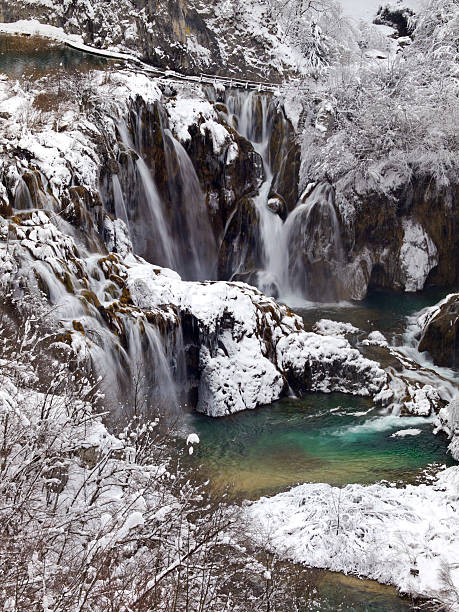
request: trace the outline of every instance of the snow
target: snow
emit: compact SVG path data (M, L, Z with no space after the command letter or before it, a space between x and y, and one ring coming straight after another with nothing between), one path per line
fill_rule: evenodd
M423 332L425 328L431 320L435 318L440 311L443 305L447 304L450 301L458 294L453 293L448 295L443 299L433 306L424 309L418 313L415 322L415 324L419 330L419 331Z
M422 415L427 416L431 414L433 405L438 405L440 398L438 391L430 385L425 385L420 388L416 389L408 387L408 393L410 397L409 401L405 401L405 408L412 414Z
M410 429L400 430L392 434L391 437L401 437L412 436L416 436L422 433L422 431L418 429L412 428L408 428Z
M437 597L451 605L451 610L459 609L455 589L459 588L459 467L452 467L440 473L433 485L409 486L398 488L377 484L370 486L351 484L341 489L325 484L304 484L270 498L262 498L245 509L247 518L258 537L283 558L313 566L363 576L396 586L403 592L414 596ZM444 572L449 573L454 588L447 586Z
M413 292L421 290L429 273L438 264L437 249L430 237L422 226L413 219L405 218L403 221L403 229L404 233L403 244L400 253L400 267L404 275L405 291L409 292Z
M396 4L393 2L385 2L382 0L339 0L346 15L358 20L362 19L366 21L372 21L376 15L378 10L382 5L391 4ZM403 8L411 8L416 11L420 9L425 4L424 0L401 0L397 4Z
M386 374L377 363L363 357L357 349L353 349L346 339L319 335L302 331L282 338L277 345L277 362L282 369L291 373L295 380L301 380L309 372L311 390L325 392L340 391L365 396L372 395L378 393L386 382L387 378Z
M212 105L206 99L186 98L181 98L177 99L172 99L167 105L168 112L171 128L177 138L183 143L188 142L191 138L188 128L194 124L198 123L200 119L207 120L211 120L214 116L214 110Z
M459 462L459 391L454 398L444 407L440 411L435 423L436 428L435 433L444 432L451 440L449 447L449 451L455 460Z
M362 341L362 344L365 345L386 346L390 346L387 340L381 332L377 331L374 331L370 333L366 339Z
M338 337L343 337L349 334L354 334L359 333L360 330L351 324L347 323L339 322L326 319L321 319L315 324L313 328L315 332L321 335L333 336Z
M216 156L221 155L228 145L229 147L229 158L226 163L231 163L237 153L237 148L230 133L221 122L213 105L207 100L202 97L204 92L199 88L195 89L196 97L190 98L189 96L193 88L183 89L181 94L167 102L166 106L172 131L178 139L183 143L190 141L191 137L189 129L192 125L198 125L202 136L209 134L213 144L213 151Z
M41 23L37 20L31 19L29 20L21 20L9 23L0 23L0 32L10 34L22 34L37 35L54 40L62 42L72 41L75 44L81 43L81 36L77 35L69 35L65 33L63 29L50 25Z
M217 122L212 120L208 120L201 124L200 129L201 134L205 136L207 131L212 138L213 146L213 151L216 156L220 156L225 146L225 145L232 141L231 137L229 133L224 126Z

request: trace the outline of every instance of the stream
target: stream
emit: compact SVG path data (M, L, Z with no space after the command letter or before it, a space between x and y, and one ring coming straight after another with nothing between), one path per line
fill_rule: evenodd
M195 466L199 463L203 477L210 478L215 488L230 486L237 498L255 499L263 495L271 495L302 482L326 482L340 487L352 482L367 484L385 480L401 485L419 482L442 466L454 463L448 454L446 437L432 435L433 422L430 418L393 416L374 404L371 400L337 393L329 394L310 393L299 399L286 398L269 406L219 419L215 419L195 413L187 414L187 429L198 433L201 441L192 458L186 459ZM393 346L403 346L408 317L427 306L436 303L446 292L428 291L421 295L378 293L357 304L322 305L303 303L292 304L309 330L321 317L350 323L366 332L380 330ZM412 610L411 602L397 596L395 589L370 581L319 570L311 570L311 583L317 592L321 610L372 611ZM0 36L0 70L18 78L25 70L42 72L58 68L73 69L104 68L107 60L31 37ZM265 247L266 271L270 283L279 275L273 263L276 259ZM264 228L266 247L277 233L265 224ZM402 430L411 430L411 435L393 435ZM265 209L259 206L261 215L269 216ZM267 192L271 177L267 172Z
M447 451L448 442L444 436L434 436L432 418L395 416L376 406L369 399L337 393L328 394L310 393L299 399L285 398L266 407L217 419L194 413L188 416L187 427L199 434L201 442L195 449L192 461L200 460L203 475L211 480L216 488L230 487L236 499L256 499L263 495L272 495L303 482L325 482L339 487L351 483L370 484L386 480L399 486L423 482L442 467L456 464ZM417 294L375 293L362 302L337 305L308 304L296 309L309 329L321 318L351 323L363 331L381 330L393 346L401 347L406 340L405 331L410 316L443 298L446 292L436 289ZM320 570L311 570L311 580L316 589L321 610L370 611L393 611L413 609L413 604L399 597L395 589L371 581ZM411 430L412 435L393 435L404 430ZM452 384L457 383L457 375L452 374Z

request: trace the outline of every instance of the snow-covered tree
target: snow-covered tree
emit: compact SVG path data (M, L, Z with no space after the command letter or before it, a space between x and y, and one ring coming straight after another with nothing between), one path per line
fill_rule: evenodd
M368 182L368 186L377 190L389 188L387 177L396 175L406 182L415 174L433 179L437 187L445 187L455 180L458 164L456 129L458 118L457 94L457 48L456 37L458 16L451 0L442 0L431 3L418 15L418 24L413 34L414 42L407 47L389 53L386 59L379 60L364 56L359 64L354 60L349 64L335 63L319 95L333 104L335 115L334 128L325 141L311 124L305 133L303 175L304 183L329 177L334 182L344 175L357 176Z

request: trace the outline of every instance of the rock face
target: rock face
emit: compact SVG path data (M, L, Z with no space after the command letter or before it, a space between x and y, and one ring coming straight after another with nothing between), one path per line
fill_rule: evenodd
M98 129L76 114L68 131L56 132L52 118L37 132L29 131L24 138L11 118L11 132L5 131L7 145L0 159L1 194L13 214L0 218L0 265L2 285L18 296L43 293L50 303L57 330L52 337L64 347L68 344L104 378L109 400L127 402L137 367L145 378L155 404L171 399L177 408L181 391L188 391L198 410L217 417L269 403L287 393L290 383L298 393L312 389L347 390L351 393L374 394L385 384L385 374L376 364L358 355L344 339L336 343L327 340L323 349L321 336L305 334L300 318L250 286L240 283L183 281L177 273L153 264L132 253L139 231L138 223L148 227L145 239L157 231L156 240L163 240L173 228L174 215L182 214L182 226L186 224L187 207L204 205L209 213L212 190L223 188L218 183L202 193L192 162L174 134L189 146L193 133L209 165L213 155L223 176L229 166L225 187L233 192L232 208L237 211L238 195L243 202L245 191L259 188L259 154L220 117L213 104L202 98L196 102L198 109L188 122L180 115L185 106L171 108L160 103L160 93L155 84L141 76L126 89L125 76L111 77L117 93L117 110L107 107L99 117ZM232 164L249 165L246 185L239 185ZM186 197L171 192L171 183L180 184L183 172L188 172ZM220 199L213 216L228 214ZM219 239L224 217L213 226ZM148 209L155 215L149 228ZM130 119L120 122L121 111ZM189 187L197 184L195 197Z
M187 392L198 409L215 417L269 403L291 390L298 394L310 391L338 391L375 396L385 404L397 400L397 409L428 414L438 406L433 389L391 380L376 362L365 357L345 340L306 332L299 317L244 282L186 282L175 272L157 264L155 246L170 247L173 265L192 259L204 241L199 239L201 227L206 238L212 236L228 278L238 271L255 275L261 256L258 232L260 211L257 195L268 167L281 177L282 167L273 144L270 165L266 166L267 152L273 141L266 137L263 155L234 129L237 119L221 101L209 99L198 86L196 95L187 98L184 92L163 92L147 77L121 71L112 73L108 85L103 73L93 72L95 114L69 107L65 128L58 132L51 112L36 129L21 129L21 100L16 100L18 114L12 113L4 130L5 145L0 158L0 195L2 203L0 258L3 284L19 295L43 292L54 309L61 346L70 344L108 380L107 391L123 402L131 392L128 382L137 366L143 371L156 402L171 400L177 407L181 392ZM266 193L266 202L276 202L276 209L266 211L279 222L293 201L280 182L276 187L282 194ZM339 211L328 187L324 209L338 230ZM266 133L266 120L258 122L253 112L252 134ZM10 104L11 91L1 85L2 104ZM284 126L275 141L289 142L289 131ZM250 104L268 108L268 100L254 96ZM334 250L344 262L341 236ZM33 102L33 92L23 92L24 104ZM273 109L273 124L281 110ZM116 104L107 103L108 92Z
M458 186L437 190L428 179L417 177L406 183L400 176L396 188L384 196L365 191L365 189L346 185L344 179L336 185L336 202L341 221L341 232L346 259L349 263L345 270L348 277L349 296L359 300L371 289L385 289L409 291L418 291L427 286L456 286L459 280L458 266L451 265L459 256L458 230L459 224L459 213L456 205Z
M255 289L241 283L185 283L172 273L164 274L147 265L128 259L128 287L134 303L143 310L170 302L174 303L185 325L184 332L184 346L188 355L189 373L198 383L198 410L212 416L221 416L271 403L287 392L289 383L297 393L313 390L329 392L338 390L360 395L376 394L386 384L386 374L373 362L364 358L343 339L325 338L313 333L305 334L301 319ZM192 364L192 355L197 355L198 359Z
M428 314L424 315L420 323L423 328L421 339L419 345L419 350L422 352L426 351L430 354L437 365L449 367L453 368L457 368L459 363L459 294L451 294L437 306L429 310Z
M102 48L121 48L133 52L146 61L158 67L196 74L201 72L246 78L258 81L282 82L286 72L296 73L298 69L298 51L294 54L286 44L274 21L266 19L266 11L252 11L242 4L217 2L213 0L202 2L194 0L173 0L168 2L151 0L78 0L67 2L57 0L0 0L0 21L9 22L31 18L63 28L69 33L81 35L86 43Z

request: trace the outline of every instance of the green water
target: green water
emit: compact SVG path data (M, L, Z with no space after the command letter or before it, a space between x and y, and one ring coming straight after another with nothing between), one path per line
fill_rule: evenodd
M0 34L0 71L16 78L28 73L39 74L59 69L67 71L78 70L87 70L93 68L102 68L108 66L111 60L72 49L62 44L58 44L39 37L31 36L31 37Z
M452 464L446 453L447 442L445 438L432 435L432 423L426 419L409 417L401 418L382 414L369 400L336 394L310 394L300 399L284 399L270 406L216 420L202 415L190 415L189 428L197 432L201 440L196 452L203 465L202 469L217 487L231 485L236 495L254 499L264 494L271 494L303 482L325 482L339 486L351 483L373 483L383 479L396 482L417 482L425 467L434 464ZM419 435L402 437L392 436L396 431L414 428L421 431Z
M269 406L219 419L214 419L198 414L189 414L187 428L198 433L202 442L194 448L193 463L200 462L203 474L218 488L230 485L236 497L256 499L262 495L276 493L302 482L325 482L339 486L357 482L367 484L385 480L399 484L423 482L426 474L434 473L441 466L455 464L447 453L448 442L445 437L432 435L432 421L427 419L386 415L368 399L354 397L338 393L330 394L311 393L300 399L284 399ZM306 329L310 329L321 318L350 323L364 332L379 330L393 343L401 344L406 325L406 318L443 298L447 292L438 289L419 294L376 293L358 304L316 306L294 310L303 317ZM399 597L395 589L375 582L311 568L307 587L315 589L316 596L311 598L310 610L357 612L385 612L418 609L409 601ZM392 434L407 429L420 429L419 435L400 437Z
M406 318L424 308L435 304L446 296L450 291L436 288L417 293L375 292L362 301L340 305L321 305L302 308L293 308L293 310L302 316L306 328L310 329L316 321L322 318L343 322L348 322L366 332L377 330L387 335L389 340L405 331Z

